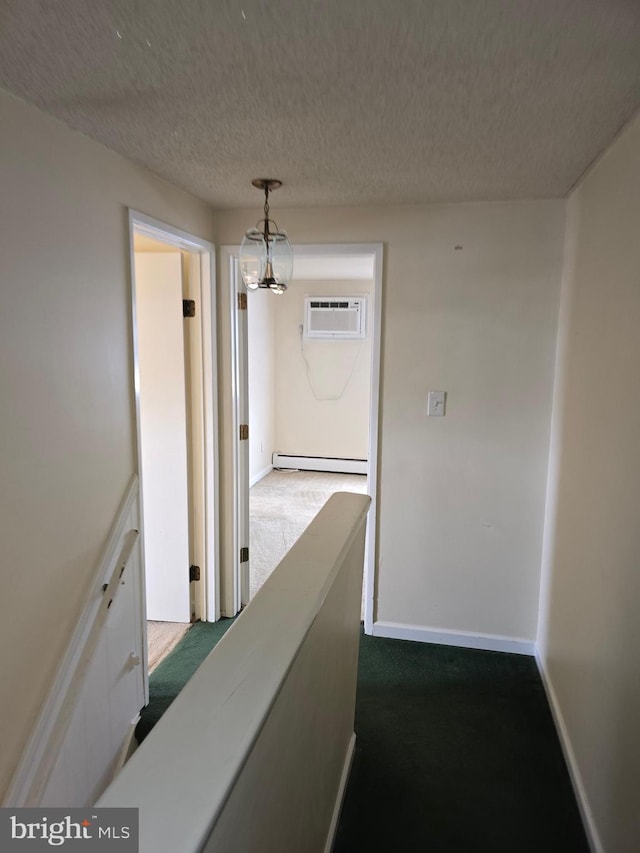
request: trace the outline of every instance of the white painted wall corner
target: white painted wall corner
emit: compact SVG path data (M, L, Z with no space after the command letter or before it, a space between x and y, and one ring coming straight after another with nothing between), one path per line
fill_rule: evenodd
M251 478L249 484L250 488L255 485L273 471L273 465L268 465Z

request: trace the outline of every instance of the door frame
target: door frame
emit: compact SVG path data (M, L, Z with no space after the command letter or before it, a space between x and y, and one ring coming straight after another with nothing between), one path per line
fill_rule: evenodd
M200 266L202 357L203 460L204 504L204 549L206 564L201 582L204 582L203 611L199 616L203 621L216 622L220 617L219 501L218 484L218 403L215 246L208 241L135 210L128 208L130 252L131 302L137 464L140 481L140 496L141 512L144 499L144 483L141 475L140 384L136 308L136 290L134 237L136 232L200 257ZM144 537L142 537L142 559L144 568ZM147 654L145 630L145 659Z
M232 413L233 445L233 549L232 562L234 610L238 613L243 603L243 595L248 591L248 578L244 577L240 560L240 547L249 544L249 481L248 442L239 441L239 428L241 423L248 423L248 350L246 313L238 310L238 294L246 292L240 274L238 245L222 245L221 252L222 287L227 283L223 280L228 276L230 315ZM364 627L366 633L371 634L375 617L378 514L378 474L380 415L383 243L342 243L338 244L295 244L294 249L294 272L295 257L306 256L334 258L369 257L373 260L373 298L371 332L372 336L367 481L371 504L367 518L365 546L364 587Z
M248 563L244 572L240 554L241 548L249 546L249 441L240 440L240 425L248 422L248 341L247 312L239 310L238 296L247 293L240 275L239 258L239 246L221 246L222 276L228 275L230 351L231 358L230 371L231 410L232 514L231 529L232 533L230 566L231 574L225 569L226 586L232 590L232 613L226 612L226 616L234 616L248 603L249 589ZM230 561L226 553L225 566Z

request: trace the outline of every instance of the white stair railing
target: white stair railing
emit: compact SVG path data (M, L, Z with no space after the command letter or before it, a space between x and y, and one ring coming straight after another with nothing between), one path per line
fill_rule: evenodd
M96 805L139 807L141 853L260 851L264 853L320 853L330 850L355 743L353 734L366 513L371 499L365 496L338 492L328 502L200 668Z

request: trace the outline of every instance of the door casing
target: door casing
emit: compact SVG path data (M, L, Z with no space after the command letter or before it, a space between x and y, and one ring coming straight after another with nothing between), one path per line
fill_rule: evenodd
M203 504L202 523L196 525L195 535L200 537L205 564L195 602L196 616L204 621L215 621L220 618L218 458L217 354L216 331L215 249L211 242L129 208L132 332L138 468L141 455L140 415L140 388L136 312L134 234L142 234L170 245L189 254L186 260L192 279L199 279L200 313L198 328L198 348L202 356L194 375L201 398L202 419L196 432L200 437L195 461L198 466L198 487L201 491ZM144 503L144 484L141 477L141 503Z
M231 354L231 393L233 482L232 519L233 534L232 553L226 555L225 565L230 565L230 582L232 586L234 614L248 601L248 564L240 561L240 548L249 545L249 475L248 442L239 440L240 425L248 422L248 348L246 312L238 310L238 294L245 292L239 269L239 246L223 245L221 249L221 286L228 289ZM364 625L366 633L372 633L376 607L377 515L381 346L383 243L349 243L345 244L304 244L294 246L295 257L307 256L339 259L370 257L373 262L373 290L371 370L367 486L371 504L367 520L364 577Z

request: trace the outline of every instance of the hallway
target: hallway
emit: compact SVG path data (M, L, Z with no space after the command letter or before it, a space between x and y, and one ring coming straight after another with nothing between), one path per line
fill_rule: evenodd
M361 635L355 722L356 750L332 853L351 853L355 851L423 853L590 853L576 802L542 683L533 657L379 638Z
M332 853L403 851L409 853L542 853L590 853L543 687L532 657L361 636L355 713L356 749ZM136 734L142 741L202 661L232 625L233 619L212 624L198 623L150 677L150 704L144 711Z

